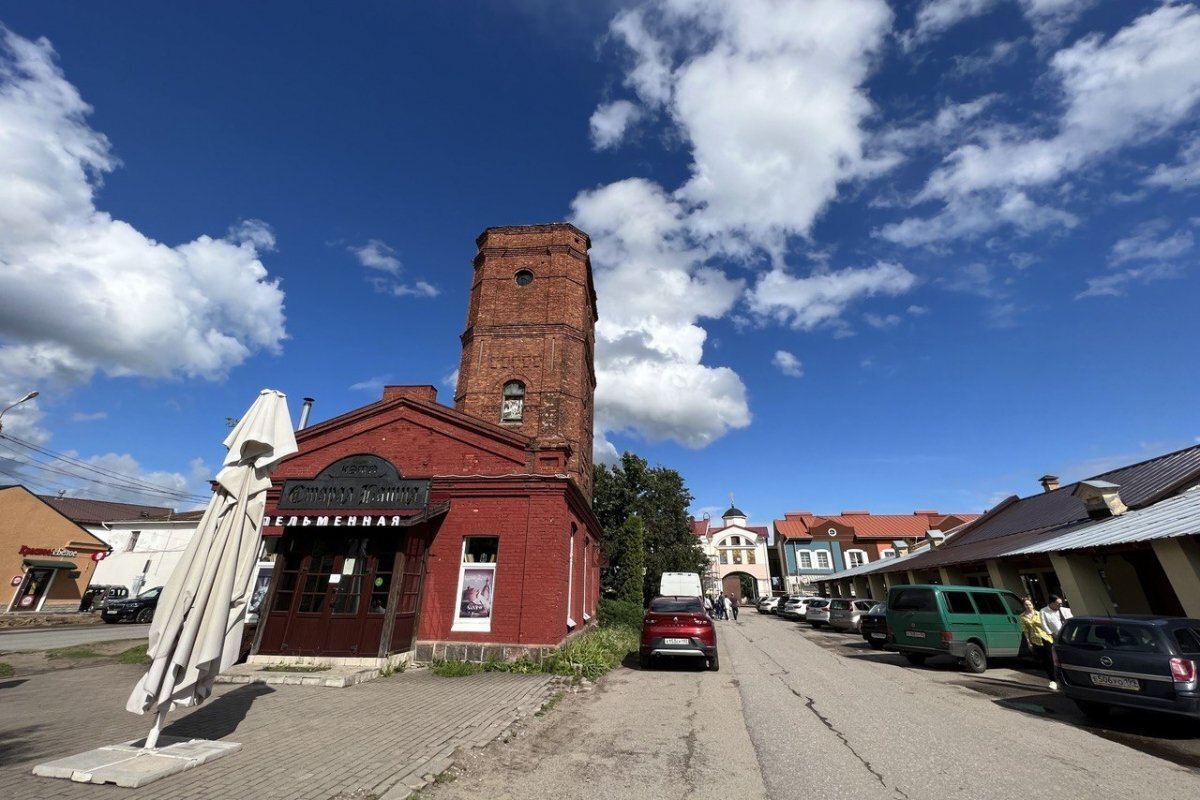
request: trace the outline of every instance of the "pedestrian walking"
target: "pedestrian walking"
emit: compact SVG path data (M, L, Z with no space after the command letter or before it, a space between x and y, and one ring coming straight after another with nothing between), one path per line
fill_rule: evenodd
M738 618L739 608L739 603L736 594L731 593L729 597L731 607L732 617L735 622Z
M1073 616L1069 608L1064 606L1062 598L1056 594L1051 594L1049 604L1040 610L1040 615L1043 626L1053 637L1057 637L1065 622Z
M1024 602L1025 609L1019 619L1022 631L1026 641L1029 645L1034 656L1040 661L1049 681L1049 688L1054 691L1058 688L1055 677L1052 648L1054 637L1045 627L1042 620L1042 616L1036 609L1032 600L1027 598Z
M710 596L704 596L704 604L706 613L711 617L714 615L714 610L712 600Z
M731 617L732 606L730 596L727 594L722 596L722 600L724 616L724 619L729 620Z

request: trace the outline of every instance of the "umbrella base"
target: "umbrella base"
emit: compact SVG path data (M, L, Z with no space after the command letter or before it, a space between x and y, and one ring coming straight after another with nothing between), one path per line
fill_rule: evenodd
M243 745L237 743L175 737L163 735L159 739L159 746L153 750L143 750L144 738L117 745L105 747L38 765L33 768L33 775L65 779L75 782L99 784L110 783L127 788L136 788L240 751Z

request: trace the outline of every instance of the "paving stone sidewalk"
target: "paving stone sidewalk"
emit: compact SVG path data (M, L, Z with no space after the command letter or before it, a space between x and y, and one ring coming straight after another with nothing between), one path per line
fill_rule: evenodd
M218 685L213 697L197 708L170 714L163 734L241 742L242 752L139 789L79 784L31 775L34 764L144 736L153 721L124 711L124 703L142 670L130 665L105 665L0 680L0 798L96 798L196 800L298 798L328 800L342 792L363 791L390 800L401 798L449 766L456 749L483 746L501 736L519 719L535 712L557 689L551 676L490 673L458 678L441 678L425 670L410 671L343 689L304 686Z

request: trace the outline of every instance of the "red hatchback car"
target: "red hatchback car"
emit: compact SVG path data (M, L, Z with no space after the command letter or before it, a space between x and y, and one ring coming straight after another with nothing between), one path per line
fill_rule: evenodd
M706 659L708 670L719 671L719 663L715 627L712 620L705 611L701 598L682 596L660 596L652 600L643 618L639 651L639 663L642 668L649 668L656 657L689 657Z

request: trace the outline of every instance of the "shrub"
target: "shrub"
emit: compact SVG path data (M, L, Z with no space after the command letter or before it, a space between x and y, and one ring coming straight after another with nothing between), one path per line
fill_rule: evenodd
M12 665L5 662L0 662L0 678L5 678L12 677L15 673L15 669Z
M622 625L597 628L574 639L561 648L549 654L542 662L542 671L554 674L566 675L593 680L619 664L631 652L637 650L639 633L637 629Z
M609 599L601 599L598 607L599 627L625 626L640 629L642 622L643 610L640 604L626 601Z
M484 665L475 662L438 660L431 663L430 670L435 674L444 677L462 677L476 674L484 670Z

